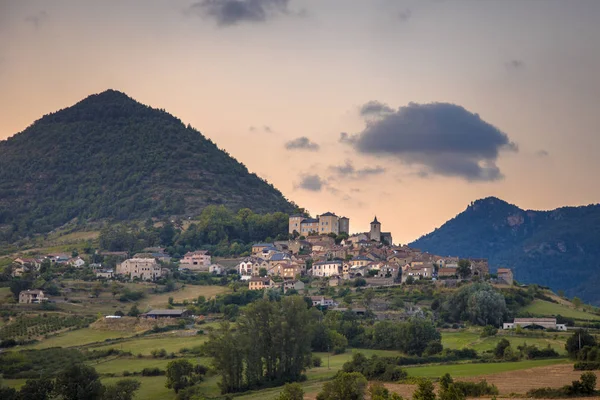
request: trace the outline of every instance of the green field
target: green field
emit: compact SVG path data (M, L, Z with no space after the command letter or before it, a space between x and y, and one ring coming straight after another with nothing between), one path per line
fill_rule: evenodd
M475 363L463 364L441 365L431 365L405 368L409 376L433 378L439 377L449 372L453 377L464 377L484 375L510 371L520 370L557 364L569 362L564 359L546 359L544 360L530 360L514 362L490 363Z
M142 358L120 357L119 358L97 362L96 361L88 362L87 364L95 368L98 373L103 374L114 374L121 375L124 371L135 372L140 372L145 368L155 368L166 369L167 364L172 361L172 359L164 358L165 359L157 358ZM209 358L199 357L194 358L187 358L193 363L209 366L211 360Z
M94 346L90 349L97 350L103 350L111 348L132 352L135 355L139 354L146 355L150 355L152 350L158 349L156 350L164 349L169 353L178 351L183 348L190 348L201 345L207 340L207 336L203 335L179 336L172 335L172 336L151 337L139 338L106 345Z
M519 346L524 344L537 346L539 348L545 348L549 345L560 354L566 354L564 346L566 339L563 335L550 333L545 337L535 337L517 336L511 333L500 332L496 336L484 338L480 338L479 333L471 331L465 331L463 332L442 332L442 343L445 348L456 349L467 348L471 348L481 352L494 349L498 342L503 338L508 339L511 343L512 347L516 349Z
M25 346L25 348L40 349L54 347L77 347L93 343L102 342L107 339L114 339L126 337L132 334L128 332L112 331L105 331L88 328L85 328L67 332L51 337L33 345Z
M554 316L559 315L570 318L588 320L600 320L600 316L572 308L565 305L549 302L537 299L521 310L524 312L528 312L536 316Z
M137 380L141 383L140 389L136 393L135 400L172 400L176 398L175 392L171 389L165 388L166 377L162 376L154 377L142 377L139 376L130 378ZM106 385L113 384L117 381L124 378L120 377L118 378L103 378L102 383Z

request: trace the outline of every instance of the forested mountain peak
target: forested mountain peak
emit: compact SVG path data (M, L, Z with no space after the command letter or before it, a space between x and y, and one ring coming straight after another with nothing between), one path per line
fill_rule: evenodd
M233 210L249 208L256 212L293 211L295 207L277 189L254 174L199 132L163 110L154 109L138 102L117 90L108 90L88 97L72 106L44 116L26 129L5 141L0 141L0 240L9 241L37 232L47 232L73 220L105 219L122 220L179 215L197 215L207 204L224 205Z
M563 289L569 294L580 296L591 302L600 303L600 293L597 289L600 266L600 243L597 239L600 235L600 205L592 205L576 207L564 207L548 211L525 210L494 197L487 197L473 202L461 213L430 233L418 239L409 245L436 254L445 254L463 257L475 257L488 258L493 269L500 267L513 268L517 280L551 286L554 290Z

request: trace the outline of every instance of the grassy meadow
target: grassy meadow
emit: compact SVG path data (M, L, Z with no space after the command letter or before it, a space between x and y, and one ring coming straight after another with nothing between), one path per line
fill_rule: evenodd
M559 315L570 318L585 320L600 320L600 315L593 314L585 311L576 309L573 307L563 304L559 304L537 299L530 304L523 308L522 312L527 312L537 316L555 316Z
M511 346L515 348L526 343L528 345L534 345L540 348L545 348L549 346L562 355L566 354L564 346L566 339L565 334L557 333L547 333L542 337L536 337L518 336L511 332L507 332L499 331L498 335L490 337L481 338L479 332L467 330L456 332L442 332L442 343L445 348L455 349L470 348L477 350L479 352L489 351L494 349L499 341L504 338L511 342Z

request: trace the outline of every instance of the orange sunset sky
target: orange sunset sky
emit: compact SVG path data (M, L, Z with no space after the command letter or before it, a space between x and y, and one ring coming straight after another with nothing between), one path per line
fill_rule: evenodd
M407 243L438 227L476 199L493 195L529 210L598 203L600 195L597 179L600 161L600 0L555 1L365 0L202 0L174 1L0 0L0 140L14 135L45 114L67 107L90 95L110 88L124 92L144 104L164 109L197 129L313 215L329 211L350 217L351 231L365 231L376 214L384 231L391 231L395 242Z

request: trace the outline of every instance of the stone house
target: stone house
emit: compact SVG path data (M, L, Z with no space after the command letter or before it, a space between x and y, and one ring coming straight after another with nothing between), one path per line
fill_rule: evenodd
M117 275L123 275L127 276L132 280L136 278L146 281L153 281L167 274L155 258L132 258L127 260L126 260L119 264L116 271Z
M98 278L108 279L112 279L114 276L114 270L112 269L98 269L96 270L95 271L95 276Z
M300 293L304 292L305 288L305 283L299 280L285 280L283 284L283 290L285 294L288 290L294 289L299 293Z
M266 288L270 288L274 287L274 282L272 281L270 277L253 277L249 279L249 290L262 290Z
M512 270L508 268L498 268L497 272L498 280L502 283L504 283L512 286L514 281L513 274Z
M212 261L211 255L206 251L200 250L202 251L198 251L190 252L186 253L180 262L180 268L186 268L193 271L208 271L210 265Z
M433 274L433 268L432 264L426 264L410 265L406 264L402 269L402 275L401 282L404 283L411 275L415 279L432 278Z
M29 290L24 290L19 293L19 303L24 304L35 304L44 302L48 300L44 295L43 290L31 289Z

